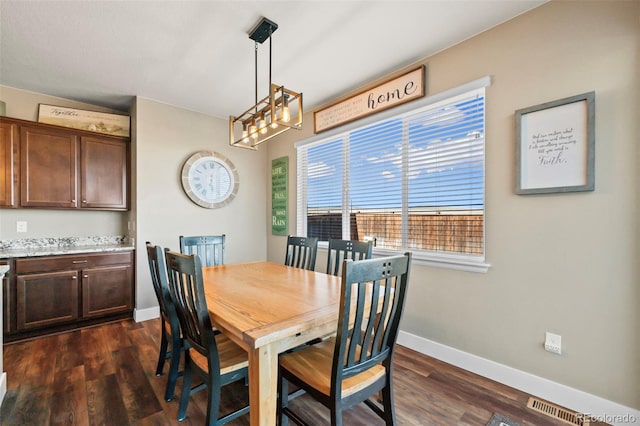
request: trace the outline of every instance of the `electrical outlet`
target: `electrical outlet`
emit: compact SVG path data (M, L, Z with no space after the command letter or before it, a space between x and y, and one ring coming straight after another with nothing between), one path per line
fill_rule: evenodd
M22 233L27 232L27 222L25 221L17 221L16 224L16 232Z
M561 336L553 333L546 332L544 346L545 350L556 354L561 355Z

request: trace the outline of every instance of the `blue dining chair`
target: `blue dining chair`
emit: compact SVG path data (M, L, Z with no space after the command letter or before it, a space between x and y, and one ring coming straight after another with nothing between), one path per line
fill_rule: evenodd
M165 254L167 266L169 289L185 339L190 345L185 351L183 387L178 410L178 421L186 419L186 411L191 395L203 389L208 389L206 424L210 426L217 426L225 424L249 412L249 406L247 405L219 417L221 391L222 387L235 381L248 379L248 353L224 335L214 333L204 292L202 266L199 256L167 251ZM202 383L192 388L193 374L198 375Z
M161 316L161 340L159 354L156 371L156 375L162 375L166 359L170 360L168 376L165 393L165 400L170 401L173 399L177 378L182 374L178 372L181 355L185 345L182 337L175 306L170 296L167 281L167 274L164 256L162 247L146 242L147 253L150 272L155 293L159 304Z
M215 266L224 264L224 257L226 234L220 235L183 236L179 236L180 252L187 255L194 254L199 256L203 266Z
M330 410L331 425L342 425L342 415L344 411L362 402L385 421L385 425L396 425L393 397L392 366L394 352L407 289L411 259L411 252L406 254L359 261L347 260L343 262L341 293L336 335L316 344L300 350L283 354L279 358L278 413L279 425L286 426L289 418L299 425L307 424L288 404L289 399L288 384L293 383ZM381 391L382 405L371 399Z

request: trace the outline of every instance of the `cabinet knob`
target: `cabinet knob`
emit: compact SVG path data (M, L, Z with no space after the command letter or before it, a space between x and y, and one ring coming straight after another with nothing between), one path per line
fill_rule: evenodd
M77 279L77 276L72 276L72 279Z
M86 200L82 200L82 203L87 203L87 201Z
M76 199L72 199L71 201L72 203L76 203Z
M88 275L83 275L83 278L88 278Z

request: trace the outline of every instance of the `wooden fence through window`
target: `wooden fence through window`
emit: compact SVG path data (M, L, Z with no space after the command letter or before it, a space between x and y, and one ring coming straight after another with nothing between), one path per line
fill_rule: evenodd
M471 254L482 254L484 250L484 216L480 214L465 215L461 214L422 214L410 213L409 218L408 240L405 248L432 251ZM351 239L355 240L374 239L376 247L395 249L402 249L401 215L392 213L350 213L350 231ZM331 238L342 239L342 218L340 213L309 214L307 225L308 236L317 237L323 242Z

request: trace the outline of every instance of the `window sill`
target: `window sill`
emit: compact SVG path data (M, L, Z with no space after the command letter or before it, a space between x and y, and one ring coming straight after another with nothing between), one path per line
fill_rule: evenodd
M437 267L480 273L486 273L491 266L483 257L479 256L474 257L461 255L436 253L430 253L422 251L413 251L412 262L418 265ZM395 250L373 247L373 258L378 257L396 255L404 253L404 250ZM327 242L319 242L318 249L327 251L328 247Z
M479 256L474 257L461 255L437 253L430 253L422 251L413 251L412 260L414 264L459 270L470 272L483 273L487 272L491 265L485 262L483 257ZM381 256L387 256L405 252L402 250L394 250L374 248L373 253L374 257Z

